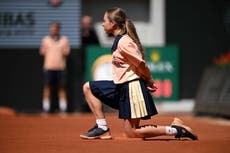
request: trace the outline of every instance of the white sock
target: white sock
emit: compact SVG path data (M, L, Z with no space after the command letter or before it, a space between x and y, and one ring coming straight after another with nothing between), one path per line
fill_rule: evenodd
M96 119L96 122L99 128L103 129L105 132L108 128L107 124L106 119Z
M50 102L48 98L44 98L46 99L43 99L42 107L45 112L48 112L50 108Z
M177 129L170 126L166 126L166 135L176 135L177 133Z
M60 99L59 103L59 107L62 112L65 112L67 109L67 103L65 99Z

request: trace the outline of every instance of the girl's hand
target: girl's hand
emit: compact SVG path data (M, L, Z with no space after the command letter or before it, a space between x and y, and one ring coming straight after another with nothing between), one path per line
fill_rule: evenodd
M158 89L157 88L154 81L152 80L151 80L147 82L147 88L149 91L149 92L153 93L154 92Z

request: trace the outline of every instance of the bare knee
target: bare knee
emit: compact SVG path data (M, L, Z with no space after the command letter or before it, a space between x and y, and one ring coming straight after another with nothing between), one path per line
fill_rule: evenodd
M138 136L136 136L136 131L135 133L136 129L125 129L125 131L124 131L126 136L130 138L134 138Z
M83 86L83 91L85 95L86 95L86 94L90 89L89 82L86 82Z
M127 137L133 138L138 137L139 137L139 134L137 129L139 124L139 119L125 119L124 122L124 131Z

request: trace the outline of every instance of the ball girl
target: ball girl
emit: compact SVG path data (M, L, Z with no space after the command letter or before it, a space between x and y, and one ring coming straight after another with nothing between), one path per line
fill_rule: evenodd
M115 38L112 48L112 59L113 81L92 81L88 82L83 85L83 91L87 102L96 120L96 125L85 133L84 133L79 136L83 139L111 139L110 129L107 124L103 110L102 103L119 110L119 118L123 119L124 131L127 137L136 138L146 138L165 135L171 135L176 137L174 138L189 138L193 140L197 140L197 137L187 125L186 127L180 119L175 118L172 124L168 126L148 125L144 125L140 126L140 119L150 119L152 115L157 115L157 111L154 102L150 93L156 90L153 79L144 59L144 51L139 39L134 25L122 8L112 8L105 11L103 22L104 31L108 34L112 34Z

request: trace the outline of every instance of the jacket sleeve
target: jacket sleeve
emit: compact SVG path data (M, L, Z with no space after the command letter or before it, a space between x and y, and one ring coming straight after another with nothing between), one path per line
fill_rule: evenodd
M122 43L124 42L119 42L119 44L120 54L128 60L128 62L129 62L135 66L136 67L138 67L140 63L144 62L144 63L146 62L142 59L142 55L138 48L134 42Z

